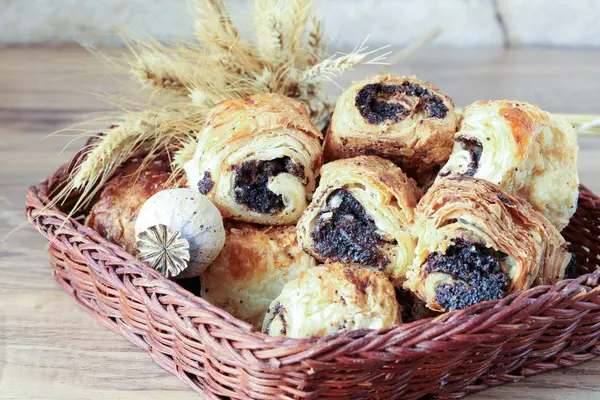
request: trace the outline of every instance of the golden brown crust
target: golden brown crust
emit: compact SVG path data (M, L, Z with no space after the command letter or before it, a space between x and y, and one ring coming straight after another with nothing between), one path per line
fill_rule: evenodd
M256 136L257 131L285 128L293 128L318 139L322 139L322 134L311 122L305 104L285 96L269 93L264 93L241 99L226 100L220 103L212 109L207 117L207 127L214 129L225 127L220 133L224 135L223 142L233 141L238 138L249 136ZM236 124L236 130L227 129L233 120L238 120L240 112L247 119L240 124Z
M344 92L337 102L325 140L325 152L326 160L334 160L368 154L388 158L400 166L407 173L423 184L429 179L435 169L447 160L452 150L453 136L456 131L457 121L452 100L432 84L418 79L394 75L379 75L354 83ZM369 85L381 85L399 87L410 85L426 91L427 95L417 96L414 92L398 93L381 101L391 104L401 104L409 113L397 121L393 118L373 121L364 115L357 103L361 91ZM440 106L447 110L443 113L436 113L436 117L432 117L423 105L424 99L434 97L440 101Z
M285 225L296 222L312 195L323 160L321 141L322 134L311 122L304 104L284 96L272 94L259 94L248 98L224 101L215 107L210 113L204 130L200 135L194 159L185 167L191 188L198 188L214 202L224 217L253 223ZM238 199L236 194L245 183L239 183L245 171L254 168L253 174L268 162L280 162L279 170L272 175L254 176L254 182L261 182L262 189L254 187L256 191L263 190L262 195L242 193ZM269 197L280 196L276 206L268 202ZM203 180L210 183L200 188L197 184ZM245 198L253 201L239 200Z
M298 237L304 249L316 258L323 262L327 260L316 248L314 235L324 210L333 196L341 190L347 192L361 205L363 210L374 223L377 233L385 242L378 245L379 250L388 258L389 262L384 269L389 277L401 283L408 266L412 261L414 246L414 240L408 232L414 217L414 210L422 194L414 181L403 173L401 169L388 160L374 156L361 156L350 159L338 160L324 165L321 171L321 180L311 203L302 216L297 225ZM359 263L362 267L374 267L374 265Z
M446 176L450 174L464 174L487 180L500 186L503 190L524 198L553 223L559 230L565 227L576 210L579 184L577 169L578 146L576 133L570 124L559 117L546 112L534 105L524 102L508 100L496 100L494 101L479 101L465 107L455 138L453 151L447 163L440 172L440 176Z
M331 263L322 266L314 267L300 273L297 278L287 283L278 297L271 303L263 324L263 331L273 336L284 336L296 338L305 338L315 336L321 336L359 329L378 329L392 326L400 322L401 309L398 304L393 287L382 272L358 269L338 263Z
M171 169L168 159L158 157L149 162L146 167L141 170L143 160L139 158L134 158L119 168L112 178L107 182L94 203L86 220L86 224L107 239L117 244L133 255L136 251L135 220L140 209L146 200L159 191L173 187L168 181L171 175Z
M405 288L414 292L434 310L443 311L443 307L438 304L435 291L437 284L444 282L453 284L456 282L451 274L428 273L424 265L428 256L434 253L443 254L449 246L463 240L494 252L503 253L506 257L500 261L502 272L509 277L508 293L520 292L538 284L553 284L564 277L565 269L571 257L566 248L566 244L559 232L547 219L523 199L510 195L492 183L480 179L463 176L451 176L437 181L420 201L416 211L415 234L418 238L415 259L408 276Z
M280 292L286 282L296 277L298 273L313 266L315 262L310 256L303 252L297 240L295 226L263 226L227 220L225 224L226 234L226 243L218 257L202 275L202 297L213 304L224 309L236 317L259 326L270 303Z

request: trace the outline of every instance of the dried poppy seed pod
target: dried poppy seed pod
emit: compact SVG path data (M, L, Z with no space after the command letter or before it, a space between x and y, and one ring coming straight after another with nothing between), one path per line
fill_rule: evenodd
M184 278L199 276L219 254L224 245L225 239L225 232L222 218L218 210L207 197L203 196L195 190L187 188L179 188L160 191L148 199L142 207L136 221L136 235L138 239L138 249L143 257L151 257L146 260L155 268L169 276ZM182 239L187 240L189 251L189 260L185 269L181 270L181 250L183 246ZM161 230L161 225L166 228ZM157 261L159 258L164 261Z
M391 160L401 167L403 171L423 185L429 182L438 167L445 163L451 152L453 136L456 130L457 120L452 100L430 83L414 78L387 74L374 76L352 84L339 98L328 129L325 142L325 156L327 161L364 155L377 155Z

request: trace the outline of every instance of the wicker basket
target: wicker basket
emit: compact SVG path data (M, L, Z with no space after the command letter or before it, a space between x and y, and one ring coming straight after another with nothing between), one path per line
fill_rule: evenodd
M26 214L30 221L51 243L49 252L56 279L81 307L88 311L107 327L148 352L155 362L210 399L225 397L236 399L310 399L314 398L415 399L428 395L440 398L455 398L546 371L587 361L600 353L600 239L600 199L582 186L578 211L563 234L577 255L579 277L550 286L537 287L498 301L488 301L457 312L377 331L360 330L328 337L305 340L269 337L161 276L131 255L79 222L80 218L68 219L62 210L47 207L49 194L63 183L70 169L68 165L58 170L50 179L30 188L26 203Z

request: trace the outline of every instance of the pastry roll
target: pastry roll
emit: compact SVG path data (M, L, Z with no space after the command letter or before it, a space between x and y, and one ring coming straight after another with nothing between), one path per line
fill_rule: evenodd
M322 262L329 260L384 271L391 279L402 281L407 268L412 261L415 242L409 232L409 227L413 220L415 207L421 195L421 191L413 180L407 177L401 169L388 160L373 156L361 156L356 158L340 160L326 164L321 170L321 179L313 200L300 219L297 226L298 236L303 249Z
M327 133L325 143L325 155L328 160L338 159L367 154L377 155L390 159L400 166L402 170L421 183L428 181L447 160L451 152L453 136L456 131L457 121L452 100L430 83L414 78L392 75L379 75L352 84L338 99Z
M226 221L226 243L218 257L201 276L202 288L202 297L211 303L225 310L237 318L244 320L260 328L268 306L280 293L285 283L297 277L299 273L315 265L315 260L307 254L303 252L297 241L295 226L264 226Z
M506 191L524 198L561 230L567 225L577 206L578 188L577 158L578 154L577 136L571 125L561 118L543 111L536 106L523 102L503 100L499 101L477 102L465 107L464 112L454 139L454 148L448 163L444 166L439 175L462 174L487 180L500 186Z
M135 222L140 209L146 200L156 193L164 189L168 189L174 186L169 179L171 175L171 168L168 159L164 157L158 157L151 160L146 166L142 166L143 160L139 158L133 158L120 167L102 189L91 209L86 221L86 225L97 231L102 236L120 246L132 254L136 254L136 245Z
M245 99L228 100L217 105L209 114L204 131L200 134L194 158L185 167L189 184L210 198L226 218L271 225L279 225L295 223L311 198L323 159L320 141L322 135L311 122L304 105L297 101L280 95L270 94L258 94Z
M547 219L524 200L510 195L495 185L487 181L465 176L451 176L437 181L422 198L416 209L415 234L418 238L414 263L408 273L404 287L426 302L428 307L436 311L449 311L465 308L482 301L500 299L510 293L523 291L535 285L553 284L563 278L571 257L566 248L566 244L559 232Z
M263 331L273 336L284 336L294 338L304 338L326 335L359 329L379 329L399 324L401 310L395 297L394 288L385 275L381 272L354 268L337 263L333 263L309 269L300 273L298 277L285 285L281 293L270 305L263 324Z

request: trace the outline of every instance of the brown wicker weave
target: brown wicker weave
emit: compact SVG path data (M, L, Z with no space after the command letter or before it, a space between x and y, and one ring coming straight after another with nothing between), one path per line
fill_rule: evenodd
M51 242L50 253L55 278L74 299L108 328L119 333L148 352L155 362L210 399L225 397L236 399L310 399L314 398L415 399L428 395L440 398L455 398L546 371L587 361L600 353L600 269L600 200L584 187L581 191L579 209L564 234L577 256L579 277L550 286L537 287L520 294L511 295L500 301L488 301L463 310L378 331L363 330L318 339L304 340L269 337L161 276L126 252L56 208L47 208L49 193L63 182L69 167L65 166L38 186L31 187L26 202L26 214L33 225Z

